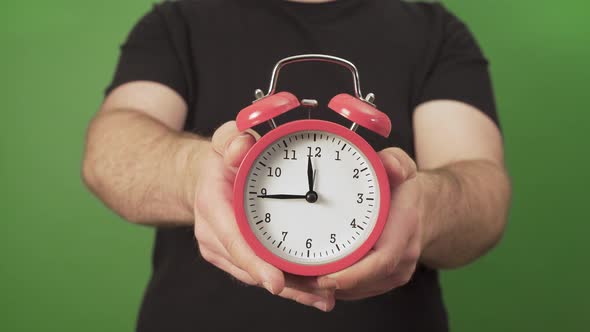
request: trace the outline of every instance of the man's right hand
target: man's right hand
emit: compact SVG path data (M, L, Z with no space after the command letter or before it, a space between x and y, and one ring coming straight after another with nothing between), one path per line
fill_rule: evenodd
M247 284L262 286L273 294L329 312L335 305L334 290L320 289L316 277L302 277L286 274L258 257L245 242L237 226L232 203L233 197L233 185L237 169L248 151L256 141L252 135L239 132L234 121L223 124L214 134L211 146L199 160L201 164L195 194L194 214L195 218L194 229L201 255L205 260Z

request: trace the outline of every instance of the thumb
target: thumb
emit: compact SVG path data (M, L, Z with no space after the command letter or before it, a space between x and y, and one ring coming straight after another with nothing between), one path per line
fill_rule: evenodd
M224 158L224 163L231 168L235 168L239 167L242 161L245 157L247 153L252 147L256 141L254 137L251 134L244 132L230 140L228 144L225 149Z
M230 121L225 123L214 132L212 139L212 145L214 150L223 157L225 165L231 168L236 168L240 165L248 150L253 146L256 141L253 135L245 132L240 132L237 127L235 121Z
M400 148L388 148L379 152L379 156L382 161L388 175L391 187L394 188L407 180L414 178L417 172L417 168L416 164L412 158Z

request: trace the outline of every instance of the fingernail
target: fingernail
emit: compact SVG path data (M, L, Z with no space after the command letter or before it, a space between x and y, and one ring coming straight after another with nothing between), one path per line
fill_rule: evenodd
M229 143L226 147L225 151L227 152L231 150L233 148L239 143L242 143L247 141L251 136L250 134L244 133L236 137L232 140Z
M337 281L334 279L327 277L323 277L319 282L320 286L323 288L337 288Z
M225 147L224 152L227 153L232 147L236 142L237 141L239 136L234 138L230 141L229 140Z
M265 281L266 282L263 282L264 289L265 287L271 294L275 295L275 293L273 289L271 284L270 283Z
M313 307L314 307L322 311L326 312L327 310L327 304L323 301L319 301L314 303L313 302Z

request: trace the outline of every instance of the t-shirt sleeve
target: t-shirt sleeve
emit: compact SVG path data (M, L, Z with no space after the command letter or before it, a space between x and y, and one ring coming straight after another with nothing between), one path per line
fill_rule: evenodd
M441 6L437 5L442 13L440 17L440 25L436 25L441 35L430 46L426 69L418 80L419 84L415 106L428 101L443 99L460 101L471 105L483 112L498 125L498 119L492 85L488 68L489 64L473 35L464 23Z
M161 5L155 5L133 28L121 47L118 63L111 83L106 90L106 95L117 87L126 83L134 81L152 81L168 86L188 101L187 71L184 67L181 57L170 33L172 27L166 25L167 20L166 15L169 10Z

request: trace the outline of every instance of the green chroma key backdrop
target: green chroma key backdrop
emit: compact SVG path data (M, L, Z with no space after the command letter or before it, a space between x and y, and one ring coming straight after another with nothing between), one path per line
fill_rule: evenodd
M53 1L4 1L0 8L0 88L2 114L0 122L0 331L129 331L133 329L136 314L149 273L152 233L150 229L127 224L104 207L83 188L79 175L85 125L101 102L103 89L111 77L118 53L118 47L131 27L150 7L152 1L141 0ZM491 62L495 88L506 140L507 160L514 184L514 196L509 227L503 241L496 250L470 266L441 274L453 331L586 331L590 323L590 246L588 242L590 223L587 188L590 183L589 135L590 131L589 78L590 43L589 6L588 1L566 1L448 0L445 4L471 26Z

